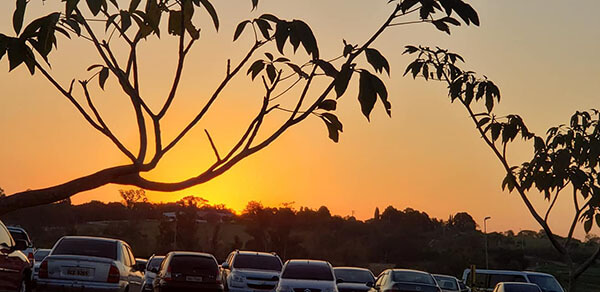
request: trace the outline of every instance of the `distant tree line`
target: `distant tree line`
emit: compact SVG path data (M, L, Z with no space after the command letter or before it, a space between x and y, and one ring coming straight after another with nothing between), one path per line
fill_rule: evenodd
M297 209L289 204L279 207L267 207L258 202L249 202L242 214L236 214L222 205L211 205L202 198L190 196L173 203L149 203L143 192L121 191L124 201L108 203L95 201L75 206L68 200L53 204L24 209L5 215L1 219L7 224L21 225L29 231L37 246L50 247L60 237L67 234L104 236L124 239L131 244L137 256L146 257L155 253L162 254L174 249L212 252L222 261L232 249L241 249L277 252L283 259L298 258L311 258L328 260L335 265L352 265L368 267L393 267L406 267L426 270L432 272L460 275L464 269L472 264L483 268L485 264L484 243L485 235L481 232L472 216L465 212L456 213L445 220L431 218L427 213L408 208L402 210L389 206L381 212L376 208L373 218L362 221L351 216L343 217L331 214L325 205L317 209L302 207ZM531 269L559 259L543 232L525 230L518 233L511 231L487 234L491 268L514 269L518 270ZM585 254L596 247L600 241L598 237L589 234L585 241L576 241L580 253L574 258L579 261L585 260Z

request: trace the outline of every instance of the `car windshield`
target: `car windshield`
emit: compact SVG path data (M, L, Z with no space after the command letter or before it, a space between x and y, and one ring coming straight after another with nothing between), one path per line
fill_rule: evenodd
M48 254L49 254L50 250L39 250L34 253L34 260L37 261L43 261Z
M117 260L117 242L113 241L78 238L65 238L59 242L52 253L52 255L76 255L106 258Z
M282 267L281 261L275 256L257 255L239 254L234 257L233 267L239 269L253 269L264 270L281 271Z
M317 264L313 263L311 264L288 264L284 270L282 274L282 278L288 279L309 280L334 281L333 275L331 270L329 266L325 264Z
M504 285L504 291L507 292L540 292L539 288L534 285L516 284L508 284L508 283Z
M545 292L563 292L563 290L560 286L560 285L555 278L551 276L539 275L528 275L529 281L537 285Z
M353 269L334 269L334 274L335 272L336 279L341 280L344 282L355 283L363 283L374 282L374 278L371 272L365 270Z
M207 273L216 275L218 272L218 267L216 262L213 258L205 256L187 255L174 255L169 264L172 272L177 273L189 274L200 275L207 274Z
M147 264L146 270L149 271L157 271L159 268L164 258L165 257L153 257Z
M456 279L451 277L443 276L434 276L437 282L440 287L441 288L445 290L458 291L459 289Z
M416 283L432 285L436 285L434 280L433 277L428 274L424 273L408 271L393 271L392 276L393 281L395 282Z

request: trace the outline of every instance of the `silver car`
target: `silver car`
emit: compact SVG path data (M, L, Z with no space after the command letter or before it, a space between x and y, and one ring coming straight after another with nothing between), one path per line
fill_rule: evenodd
M91 291L122 292L126 291L133 292L140 292L142 283L144 267L136 266L133 254L128 244L121 240L93 237L66 236L60 239L55 245L50 253L39 266L37 288L43 291Z

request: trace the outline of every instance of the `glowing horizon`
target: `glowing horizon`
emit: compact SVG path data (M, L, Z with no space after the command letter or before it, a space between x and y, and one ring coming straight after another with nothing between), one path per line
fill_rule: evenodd
M573 112L600 106L598 101L600 61L583 56L580 52L594 52L600 48L600 19L592 15L600 6L599 1L579 1L577 11L562 1L469 1L479 14L481 27L464 26L453 28L451 37L429 25L408 26L387 32L375 45L392 64L391 78L384 78L390 93L393 115L389 119L380 104L376 105L369 124L360 113L355 83L339 102L337 113L345 127L339 143L334 145L327 137L327 130L319 119L310 119L293 128L273 144L209 183L173 193L146 192L151 201L175 201L187 195L195 195L241 211L249 201L259 201L269 207L291 202L314 209L325 204L333 214L349 215L354 211L358 219L371 218L376 206L382 211L390 204L401 210L410 207L441 219L458 212L469 212L480 225L485 215L494 218L487 223L490 231L540 229L517 196L501 191L502 169L478 136L463 109L450 103L443 85L401 76L411 57L401 55L405 44L437 45L459 53L466 59L466 67L490 77L500 88L502 95L499 112L521 114L532 131L542 134L549 127L567 122ZM5 97L0 99L0 131L4 139L0 146L0 186L9 194L28 189L48 187L128 161L110 142L87 125L72 106L38 75L31 77L24 67L8 74L6 57L1 63L0 86ZM250 2L233 8L224 3L214 3L222 20L218 35L207 18L200 42L192 51L172 113L166 117L168 125L163 129L168 140L184 126L223 76L227 58L239 59L251 36L243 36L235 43L231 42L235 26L242 20L265 13L305 20L315 32L322 53L330 58L342 50L342 38L354 43L362 42L380 25L389 10L389 6L356 0L306 1L261 0L258 11L250 12ZM203 131L207 127L219 147L228 148L250 116L262 93L260 84L241 74L206 119L146 177L163 181L178 181L198 174L215 159ZM161 104L172 80L176 41L165 32L161 43L151 38L140 51L143 93L154 108ZM127 100L122 97L112 76L104 92L94 87L99 109L108 112L107 121L126 145L136 145L138 137ZM81 55L90 49L85 41L59 38L59 49L49 58L60 82L67 83L74 77L87 76L86 67L99 61L95 55ZM120 201L118 190L133 187L110 185L76 195L71 200L78 204L93 200ZM571 203L565 197L559 201L551 221L559 235L565 234L570 220ZM530 156L532 145L517 143L510 151L512 164L519 164ZM12 32L12 7L0 11L0 32ZM530 193L537 207L545 204L542 195ZM41 15L44 5L31 1L31 10ZM578 239L586 236L581 225L576 232ZM600 233L595 226L591 233Z

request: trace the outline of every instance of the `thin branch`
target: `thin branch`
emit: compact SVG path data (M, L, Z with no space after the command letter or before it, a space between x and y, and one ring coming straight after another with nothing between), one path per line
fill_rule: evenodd
M423 20L411 21L403 22L390 24L389 26L391 27L396 26L408 25L413 24L423 23L428 22L432 22L431 20L425 19L421 19Z
M217 162L221 161L221 158L217 149L217 148L214 143L212 138L211 137L209 133L205 128L204 130L207 136L213 150L217 159Z
M553 200L548 208L544 217L544 221L547 222L548 222L549 215L556 202L560 192L564 187L565 186L561 186L561 187L557 189Z
M117 147L122 152L131 160L135 163L136 158L119 140L111 131L101 117L99 113L93 103L87 87L87 82L83 81L79 81L84 91L87 101L88 105L94 114L98 122L102 126L103 130L102 133L106 135Z

